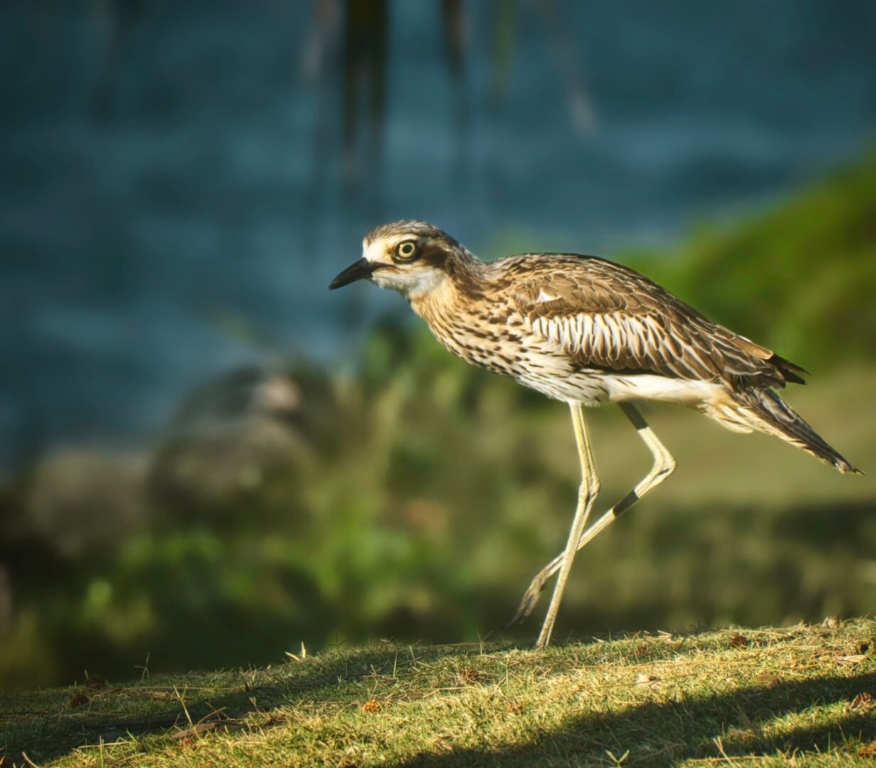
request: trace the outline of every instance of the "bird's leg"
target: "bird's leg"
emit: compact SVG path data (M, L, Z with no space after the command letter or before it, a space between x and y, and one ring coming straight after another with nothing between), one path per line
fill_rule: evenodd
M668 477L676 468L675 459L653 432L645 420L631 403L621 403L620 406L637 430L642 439L651 451L654 458L654 465L648 474L636 486L583 533L579 539L577 549L581 549L637 501ZM509 625L522 620L531 613L547 581L560 569L566 555L565 551L557 556L540 571L528 588L514 617Z
M536 649L542 649L549 644L565 586L575 555L579 548L579 542L584 532L589 515L599 491L600 483L596 471L587 431L583 407L578 404L570 404L572 418L582 471L582 480L579 491L578 504L565 550L560 559L560 571L549 608L536 644Z

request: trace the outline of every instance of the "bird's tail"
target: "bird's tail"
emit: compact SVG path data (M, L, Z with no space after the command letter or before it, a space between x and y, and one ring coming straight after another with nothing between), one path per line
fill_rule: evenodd
M729 399L708 409L708 414L732 430L746 432L755 430L776 436L812 455L842 472L862 473L819 436L809 424L773 391L769 389L745 389L729 393Z

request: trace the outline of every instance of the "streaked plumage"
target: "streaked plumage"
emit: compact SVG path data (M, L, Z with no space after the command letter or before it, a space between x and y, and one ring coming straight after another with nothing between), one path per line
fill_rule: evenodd
M403 294L446 349L470 362L511 378L552 398L569 403L573 408L611 402L626 404L643 399L671 402L699 410L734 431L759 430L779 437L843 471L857 471L774 392L788 383L803 383L803 369L762 346L715 323L638 272L599 258L569 254L524 254L483 263L450 236L426 222L401 221L376 228L364 238L364 258L340 274L329 287L336 288L363 277ZM639 498L674 468L674 462L654 435L654 460L672 468L634 495ZM641 433L649 428L630 404L624 409ZM583 411L576 422L576 434L586 442ZM547 621L539 645L549 641Z

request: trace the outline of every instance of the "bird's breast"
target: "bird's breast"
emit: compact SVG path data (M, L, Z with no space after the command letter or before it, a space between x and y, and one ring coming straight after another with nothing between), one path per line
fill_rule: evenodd
M480 312L462 311L437 311L428 305L414 306L415 310L424 318L439 342L453 354L474 365L513 379L552 398L567 401L571 400L593 404L607 399L607 392L599 375L575 375L575 364L567 355L559 354L555 347L530 332L522 318L501 308L486 307Z

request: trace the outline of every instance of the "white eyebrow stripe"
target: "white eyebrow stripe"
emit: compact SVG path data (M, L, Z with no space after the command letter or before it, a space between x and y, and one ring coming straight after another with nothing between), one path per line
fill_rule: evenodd
M363 242L363 258L371 262L383 262L387 261L385 256L386 252L385 247L385 241L381 239L381 240L372 241L371 243Z

